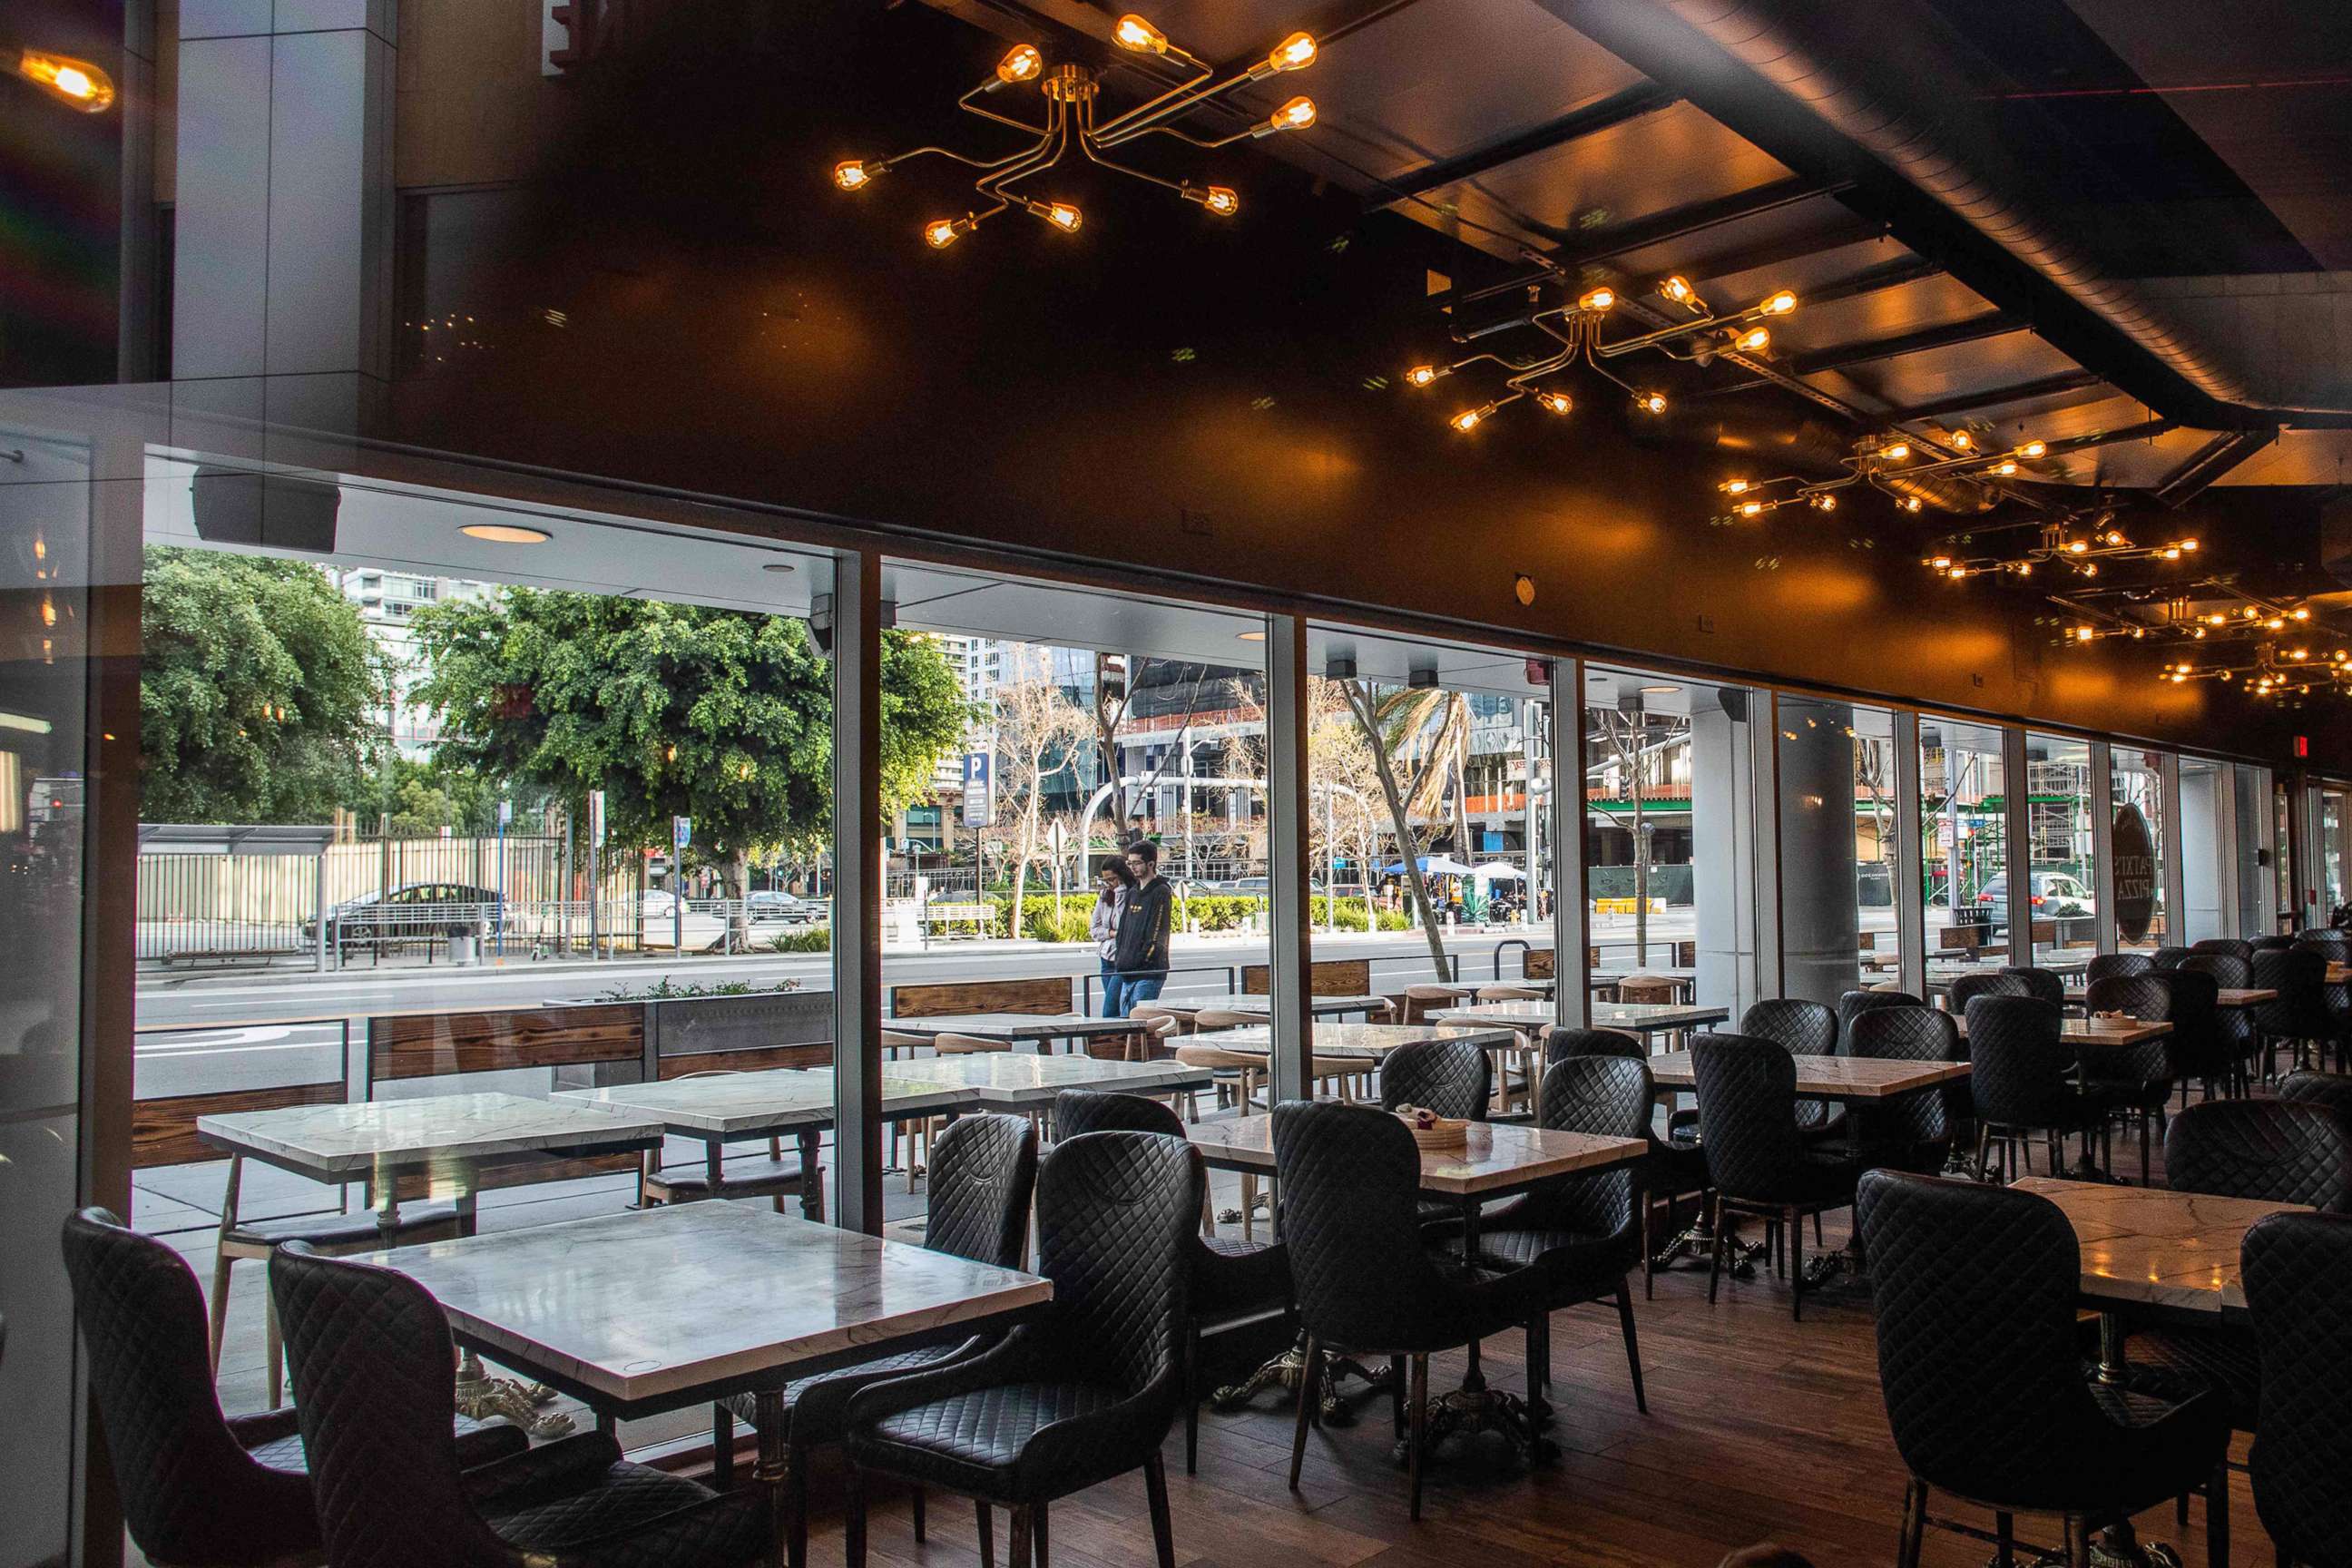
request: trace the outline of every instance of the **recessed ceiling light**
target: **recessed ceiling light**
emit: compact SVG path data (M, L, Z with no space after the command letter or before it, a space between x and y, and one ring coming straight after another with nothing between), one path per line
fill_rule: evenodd
M1248 642L1262 642L1265 640L1266 633L1262 630L1248 630L1237 634L1237 640Z
M498 523L479 523L461 526L458 531L468 537L487 542L511 544L535 544L548 542L551 537L551 533L543 530L520 525Z
M797 569L795 565L787 562L774 561L762 563L761 570L768 573L782 574L793 574Z

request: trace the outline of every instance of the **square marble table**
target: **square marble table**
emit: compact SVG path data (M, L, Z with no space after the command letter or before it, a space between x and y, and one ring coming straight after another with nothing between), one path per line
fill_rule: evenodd
M378 1192L388 1193L392 1177L421 1170L457 1190L461 1203L470 1202L478 1173L487 1167L526 1161L637 1152L659 1146L662 1124L648 1116L611 1116L560 1098L543 1100L500 1092L284 1108L200 1117L195 1127L199 1139L240 1159L249 1157L324 1184L366 1180Z
M2243 1312L2245 1302L2240 1274L2240 1247L2245 1232L2270 1213L2309 1212L2305 1205L2030 1176L2012 1184L2019 1190L2035 1193L2057 1205L2075 1231L2082 1256L2081 1294L2095 1307L2156 1308L2208 1321L2217 1316Z
M898 1082L952 1085L971 1090L981 1108L1024 1111L1050 1106L1055 1097L1065 1089L1098 1089L1158 1097L1209 1087L1214 1079L1212 1071L1170 1059L1141 1062L1097 1059L1085 1055L1044 1056L1005 1052L956 1056L884 1064L885 1105L890 1104Z
M887 1348L1032 1310L1051 1300L1051 1283L1033 1276L740 1205L695 1204L615 1214L378 1252L363 1260L398 1269L421 1283L442 1305L460 1342L579 1398L606 1418L634 1418L747 1391L781 1390L788 1375L864 1360Z
M1063 1014L998 1013L885 1018L881 1021L885 1031L931 1039L941 1034L953 1034L1012 1045L1034 1042L1041 1052L1051 1050L1056 1040L1082 1041L1101 1037L1131 1037L1141 1031L1129 1020L1072 1013Z
M1424 1041L1452 1038L1466 1039L1490 1051L1513 1049L1520 1044L1518 1033L1509 1028L1345 1023L1318 1023L1313 1031L1312 1048L1317 1057L1356 1058L1377 1061L1400 1047ZM1272 1039L1271 1026L1253 1025L1180 1037L1176 1044L1197 1043L1242 1053L1270 1054Z
M1654 1033L1692 1028L1727 1021L1730 1012L1725 1007L1656 1004L1595 1004L1589 1008L1590 1027L1614 1029L1644 1037ZM1550 1027L1558 1022L1552 1005L1539 1002L1507 1001L1435 1010L1429 1016L1433 1022L1502 1025L1530 1032Z
M1271 997L1255 993L1159 999L1143 1005L1160 1008L1189 1022L1203 1011L1217 1010L1263 1016L1271 1012ZM1392 1008L1387 997L1374 994L1315 995L1309 1001L1311 1014L1318 1018L1338 1018L1352 1013L1379 1013L1386 1016Z
M1796 1091L1801 1098L1850 1102L1882 1100L1968 1078L1972 1070L1969 1062L1933 1062L1801 1055L1793 1056L1797 1070ZM1654 1079L1659 1089L1685 1091L1695 1089L1694 1058L1688 1051L1658 1055L1649 1059Z

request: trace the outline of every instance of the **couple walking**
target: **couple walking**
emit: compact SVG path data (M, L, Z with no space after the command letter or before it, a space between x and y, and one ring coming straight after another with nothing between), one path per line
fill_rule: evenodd
M1090 932L1101 958L1106 1016L1127 1017L1137 1005L1158 998L1168 973L1173 897L1170 885L1158 873L1158 847L1149 840L1139 840L1127 849L1123 858L1107 859L1097 869L1098 899L1090 915Z

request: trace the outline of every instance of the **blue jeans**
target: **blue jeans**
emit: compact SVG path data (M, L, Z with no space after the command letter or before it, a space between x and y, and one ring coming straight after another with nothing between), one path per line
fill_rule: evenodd
M1114 1016L1129 1017L1137 1005L1158 1000L1166 977L1165 972L1120 974L1113 983L1118 986L1119 1006Z
M1106 959L1101 962L1100 974L1103 995L1103 1017L1122 1017L1126 1016L1121 1005L1123 980L1109 960Z

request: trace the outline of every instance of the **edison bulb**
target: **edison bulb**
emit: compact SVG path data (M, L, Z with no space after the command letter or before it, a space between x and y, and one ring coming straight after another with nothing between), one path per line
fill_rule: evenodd
M1408 384L1416 387L1425 387L1449 372L1429 363L1413 366L1405 373L1403 378Z
M1267 130L1274 132L1301 130L1310 127L1317 121L1318 110L1311 98L1302 95L1290 100L1275 111L1266 123Z
M1002 58L994 70L1000 80L1007 84L1013 84L1034 79L1043 71L1043 60L1040 52L1033 46L1023 44L1013 48Z
M1662 393L1652 391L1637 395L1637 405L1643 411L1654 416L1663 414L1668 406L1668 400Z
M1318 55L1318 47L1312 36L1302 30L1294 33L1281 41L1268 56L1265 64L1272 71L1280 72L1302 68L1313 63Z
M1612 289L1603 286L1591 289L1579 298L1578 305L1580 310L1596 312L1612 310L1617 300Z
M2040 458L2045 455L2048 449L2045 442L2036 439L2026 443L2018 448L2019 455L2028 458Z
M1465 410L1453 417L1450 423L1456 431L1465 433L1472 431L1482 422L1489 411L1490 406Z
M1679 304L1688 304L1696 296L1692 286L1682 277L1675 275L1664 279L1658 286L1658 291L1666 299Z
M1739 334L1734 340L1734 347L1744 353L1759 353L1769 345L1770 336L1769 330L1759 326Z
M95 64L68 56L27 48L21 50L14 66L16 74L74 109L88 113L100 113L113 105L117 93L110 75Z
M1535 401L1545 410L1556 416L1566 416L1572 412L1574 406L1572 397L1565 393L1552 391L1537 394Z
M1120 17L1115 26L1114 41L1120 47L1135 52L1165 53L1169 43L1164 34L1139 15L1129 14Z
M1893 461L1899 461L1910 456L1911 448L1907 443L1898 441L1882 447L1878 455L1884 459Z
M961 226L959 221L940 219L928 224L923 232L926 242L934 249L943 249L951 245L961 237Z
M1758 308L1765 313L1775 315L1790 313L1797 307L1798 300L1793 291L1783 289L1771 294Z
M869 167L862 160L845 160L834 166L833 176L837 186L845 191L856 191L866 186L880 170Z

